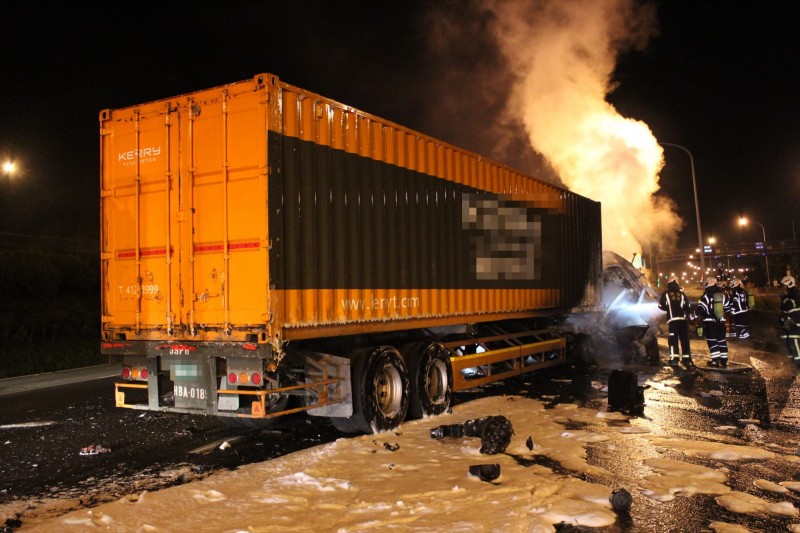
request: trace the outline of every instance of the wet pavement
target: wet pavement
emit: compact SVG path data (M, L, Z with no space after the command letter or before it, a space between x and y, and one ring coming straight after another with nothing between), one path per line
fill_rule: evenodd
M236 432L212 418L117 409L113 404L113 379L107 378L0 397L0 510L9 530L72 510L118 499L123 495L162 488L210 475L213 471L266 460L343 437L326 420L299 414L282 420L269 430ZM754 446L792 454L800 438L800 389L794 369L767 327L758 341L730 341L731 361L750 367L745 371L679 371L638 361L624 366L611 348L600 346L598 365L580 369L556 368L455 395L456 404L489 394L521 394L553 404L568 402L606 412L608 375L614 367L637 372L640 384L645 385L645 406L637 422L654 434L677 438ZM741 524L753 530L785 531L790 518L733 514L717 504L712 496L681 497L665 504L643 496L639 484L647 469L642 460L659 455L728 471L728 487L753 494L755 480L800 481L800 466L776 460L724 461L686 457L676 450L657 450L646 440L633 437L616 439L613 446L587 446L588 461L614 473L614 479L585 479L627 489L634 497L634 508L615 525L602 531L702 531L713 519ZM703 340L691 340L698 364L702 365L708 353ZM800 497L792 493L773 496L777 501L790 501L800 508ZM90 444L108 449L94 455L80 455ZM665 339L660 339L662 360L666 351ZM758 493L761 498L770 499L771 494Z

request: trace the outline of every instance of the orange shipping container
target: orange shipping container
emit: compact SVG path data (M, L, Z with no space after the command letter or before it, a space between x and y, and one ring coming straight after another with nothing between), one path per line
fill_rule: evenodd
M413 131L279 81L265 73L242 82L161 101L101 113L101 188L104 339L141 339L248 340L265 342L498 319L596 308L599 304L600 248L599 204Z
M117 384L117 406L257 418L286 412L288 395L304 395L303 410L330 418L343 432L395 427L408 411L416 415L441 413L449 406L451 391L564 362L568 334L552 326L563 315L602 310L600 204L414 131L290 85L267 73L253 79L150 103L100 112L100 150L102 298L102 350L110 356L124 356L123 382ZM473 365L485 365L489 375L469 383L465 373ZM449 357L470 355L453 365Z

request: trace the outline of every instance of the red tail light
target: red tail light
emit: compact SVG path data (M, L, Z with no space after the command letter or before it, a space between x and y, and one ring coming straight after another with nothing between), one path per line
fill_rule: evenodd
M131 379L131 369L127 367L124 367L121 372L121 375L122 379L129 380Z
M253 373L251 377L251 381L253 385L260 385L262 380L261 375L257 373Z
M234 372L232 372L228 374L228 382L231 384L235 384L237 381L237 374Z
M147 370L148 369L142 369L140 374L140 378L143 380L145 380L147 379L149 374Z

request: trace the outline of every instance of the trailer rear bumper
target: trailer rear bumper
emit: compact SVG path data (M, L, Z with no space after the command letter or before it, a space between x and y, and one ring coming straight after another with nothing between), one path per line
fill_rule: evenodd
M349 361L344 358L313 352L303 353L281 368L272 360L270 350L228 343L161 343L149 341L130 341L111 348L104 346L104 352L123 356L123 380L115 383L115 403L117 407L153 411L186 413L226 417L266 419L302 411L322 411L349 399ZM289 402L290 398L299 398L297 402Z
M328 379L323 381L273 389L256 391L250 391L218 389L214 391L218 398L232 395L253 397L249 412L223 411L217 410L211 413L199 413L225 417L253 418L262 419L273 418L298 412L330 406L340 403L340 399L331 398L328 393L328 387L334 387L339 383L339 379ZM268 397L272 395L279 395L301 391L307 395L318 399L313 402L305 405L277 410L269 409ZM145 410L153 410L148 403L128 403L126 392L149 389L147 384L116 382L115 387L115 407ZM198 414L198 410L194 408L167 406L158 406L158 411Z

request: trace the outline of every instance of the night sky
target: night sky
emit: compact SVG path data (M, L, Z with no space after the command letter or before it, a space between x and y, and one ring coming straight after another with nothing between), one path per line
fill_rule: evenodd
M15 159L21 171L14 178L0 177L0 243L11 234L98 240L98 114L101 109L129 106L250 78L258 72L274 73L285 81L377 115L547 179L557 179L525 141L522 132L511 132L516 141L499 149L497 115L506 100L508 87L499 53L485 27L486 15L477 2L340 2L317 0L210 2L49 2L35 1L4 2L0 15L3 46L0 55L0 156ZM607 98L622 115L647 123L659 141L683 145L694 154L703 232L730 243L760 239L760 228L739 229L735 221L741 212L764 224L768 240L792 239L792 221L800 231L800 41L800 1L764 2L674 0L656 3L659 31L644 51L629 51L620 57L613 79L619 85ZM685 247L698 243L689 162L684 151L666 148L661 189L678 203L678 212L687 224L678 241Z

